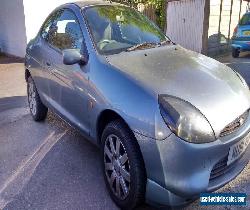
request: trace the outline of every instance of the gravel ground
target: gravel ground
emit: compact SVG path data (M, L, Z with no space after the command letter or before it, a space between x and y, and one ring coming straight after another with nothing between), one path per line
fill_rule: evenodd
M36 123L32 121L27 108L26 97L26 88L24 77L23 65L20 59L0 57L0 145L0 209L12 210L19 209L117 209L108 194L103 180L100 165L99 152L97 148L83 138L77 131L70 127L57 117L51 113L44 123ZM250 194L250 165L249 163L242 173L234 180L219 190L217 192L242 192ZM250 73L248 73L250 64L250 56L247 54L238 59L231 59L231 57L224 57L218 58L223 62L234 68L242 74L250 85ZM198 200L184 208L180 208L185 210L196 209L238 209L239 207L221 206L201 207ZM146 205L138 209L144 210L153 208ZM249 209L249 207L241 207L243 209Z

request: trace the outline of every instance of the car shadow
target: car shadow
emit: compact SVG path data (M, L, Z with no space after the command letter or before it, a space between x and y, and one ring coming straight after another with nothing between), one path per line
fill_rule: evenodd
M24 63L24 58L17 57L15 56L7 55L0 53L0 64L4 64L17 63Z
M12 96L14 97L10 97L0 98L0 112L2 112L12 109L16 108L27 107L28 105L27 100L27 96Z

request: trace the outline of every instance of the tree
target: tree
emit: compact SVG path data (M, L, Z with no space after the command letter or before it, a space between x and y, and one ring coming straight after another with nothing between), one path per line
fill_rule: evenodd
M142 3L146 5L150 5L148 4L154 5L155 9L155 13L157 18L156 19L156 24L163 30L165 29L166 15L166 11L165 4L166 0L110 0L112 1L120 3L126 4L132 7L138 7L136 6L140 3Z

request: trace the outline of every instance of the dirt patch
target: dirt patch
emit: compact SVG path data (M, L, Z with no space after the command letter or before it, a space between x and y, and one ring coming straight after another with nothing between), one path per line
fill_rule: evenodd
M0 98L16 96L22 96L26 95L26 85L24 73L24 68L23 59L11 56L7 56L2 54L0 54Z

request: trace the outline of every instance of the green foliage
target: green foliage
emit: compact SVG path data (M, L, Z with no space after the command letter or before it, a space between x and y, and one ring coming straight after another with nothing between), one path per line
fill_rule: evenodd
M156 14L157 18L156 22L159 27L163 30L165 29L166 15L165 0L149 0L145 2L149 2L155 6L156 10Z
M100 16L107 18L114 22L118 21L117 20L117 16L121 15L122 13L124 17L125 17L123 22L121 23L125 25L127 24L136 26L141 29L141 30L146 32L150 32L160 37L162 36L162 33L156 28L154 24L145 24L148 20L142 15L132 10L132 11L126 8L118 6L112 10L111 11L109 7L99 7L97 10Z
M112 1L120 3L126 4L133 7L137 7L138 2L139 3L142 3L146 5L149 4L154 5L155 9L156 9L155 13L157 18L156 19L156 23L163 31L165 27L166 16L165 1L167 0L110 0Z

